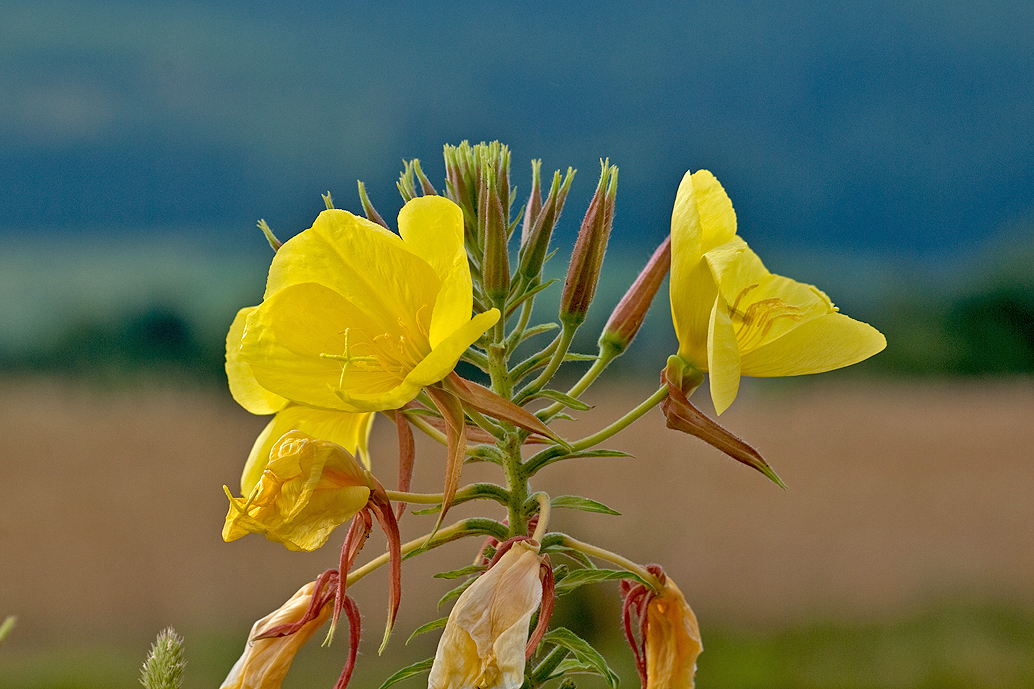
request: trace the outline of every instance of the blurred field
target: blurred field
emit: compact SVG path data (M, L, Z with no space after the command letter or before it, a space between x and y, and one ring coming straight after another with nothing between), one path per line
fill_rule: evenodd
M583 493L623 513L622 518L559 510L552 525L641 561L661 562L687 595L701 620L706 650L700 661L700 687L1034 686L1034 383L1027 381L914 385L845 383L835 379L804 384L749 386L722 421L761 450L791 488L785 492L694 439L667 431L656 411L609 444L637 458L571 461L544 471L538 486L554 495ZM227 545L218 536L227 504L220 486L235 488L243 458L265 420L248 415L219 390L164 387L100 390L52 379L22 378L0 383L0 616L18 614L19 624L0 650L0 688L132 687L147 647L159 629L170 624L187 637L188 687L216 686L238 654L250 623L274 608L337 558L332 545L315 554L298 554L253 535ZM431 571L468 565L474 546L464 542L406 564L402 615L385 658L376 658L386 596L381 575L369 577L353 589L364 614L364 645L356 687L376 687L394 667L432 653L437 632L403 645L413 628L435 616L434 603L451 584L428 578ZM599 606L564 600L557 614L589 634L617 624L616 586L600 586L590 592ZM337 642L331 650L309 649L284 687L331 686L345 650ZM652 390L629 385L592 394L601 422L614 418ZM440 483L441 448L427 442L421 446L415 490L436 491ZM394 428L383 418L375 424L374 447L382 447L379 474L387 485L394 481ZM627 650L611 645L626 688L637 686ZM414 537L428 527L428 517L405 517L403 538ZM464 479L493 478L491 466L471 465ZM578 438L593 428L568 424L561 431ZM375 534L366 547L372 557L384 542Z

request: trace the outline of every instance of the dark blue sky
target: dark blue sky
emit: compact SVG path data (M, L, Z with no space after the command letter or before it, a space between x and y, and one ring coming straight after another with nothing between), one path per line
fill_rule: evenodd
M305 227L322 206L319 194L330 189L341 207L358 208L355 179L364 179L383 215L391 217L401 203L393 187L402 158L420 157L433 179L441 179L441 144L496 139L512 146L519 199L527 192L528 160L541 156L548 171L570 165L580 169L572 197L580 210L594 186L600 156L621 167L615 242L652 245L665 233L675 188L685 169L713 170L734 199L743 236L760 251L846 252L911 261L977 247L1003 227L1034 216L1034 3L884 1L850 2L514 3L506 9L486 3L64 2L6 2L0 10L0 233L154 232L187 226L217 230L226 239L253 238L254 221L262 216L285 236ZM566 217L570 228L581 218L577 209Z

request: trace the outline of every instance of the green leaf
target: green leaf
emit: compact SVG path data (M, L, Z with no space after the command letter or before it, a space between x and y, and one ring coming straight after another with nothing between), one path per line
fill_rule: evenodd
M558 402L569 408L579 411L587 411L591 409L591 406L571 396L556 390L548 389L543 389L528 398L529 399L540 398L544 397Z
M418 635L444 627L448 620L447 616L425 624L417 628L410 636L405 643L406 645Z
M485 566L477 565L473 565L456 570L438 573L433 575L433 578L450 579L455 579L472 574L482 572L486 569Z
M584 361L595 361L599 358L597 354L590 354L570 353L570 352L565 355L564 360L565 362Z
M569 630L561 627L551 630L544 635L542 642L566 648L571 651L574 657L572 660L582 663L591 671L604 677L611 689L617 689L619 678L607 664L602 655L587 642Z
M428 672L431 668L435 659L433 657L418 662L401 669L389 677L378 689L386 689L391 686L406 679Z
M460 596L477 578L472 578L446 593L438 602L437 607L439 609L447 602Z
M620 516L620 513L599 502L579 496L567 495L550 499L552 508L562 508L575 509L590 512Z
M626 570L612 570L584 568L573 570L562 580L556 583L556 592L558 596L568 593L583 585L623 579L632 579L644 583L639 576Z

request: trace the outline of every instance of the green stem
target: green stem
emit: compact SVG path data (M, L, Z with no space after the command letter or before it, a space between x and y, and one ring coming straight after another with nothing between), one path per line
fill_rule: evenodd
M539 504L539 516L535 531L532 537L537 543L541 543L542 538L547 532L550 515L551 503L549 496L545 493L539 492L535 496Z
M620 555L581 541L565 535L562 541L563 546L595 558L607 561L637 575L656 591L661 590L662 586L655 576L639 564L635 563Z
M667 386L665 384L643 402L620 418L600 431L571 444L571 450L576 451L588 449L611 437L633 423L666 398L668 393Z
M403 492L399 491L385 490L385 493L389 500L400 502L419 504L438 504L442 502L443 494L423 494Z
M515 402L519 404L542 389L553 377L562 363L568 351L577 328L564 324L561 333L554 341L556 346L548 363L544 369L536 379L524 387L518 394Z
M613 347L601 348L599 356L585 373L567 393L571 397L578 398L599 376L605 369L619 354ZM566 407L562 404L557 402L537 412L537 416L545 421L551 418Z

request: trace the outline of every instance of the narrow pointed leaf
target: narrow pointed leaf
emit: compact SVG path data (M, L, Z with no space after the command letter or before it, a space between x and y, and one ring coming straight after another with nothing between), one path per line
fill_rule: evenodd
M415 676L429 672L435 659L432 657L418 662L403 668L391 675L378 689L387 689L397 683Z
M574 659L604 677L611 689L617 689L619 678L608 665L602 655L587 642L569 630L561 627L550 631L543 638L543 642L566 648L572 652Z
M581 510L582 511L620 516L620 513L599 502L580 496L566 495L550 499L552 508L564 508Z
M446 424L447 448L447 456L442 505L438 520L432 532L432 537L441 525L455 495L459 484L466 447L466 427L461 403L456 396L437 387L427 387L427 391Z
M500 420L509 422L523 429L549 438L564 445L568 444L532 413L501 397L487 388L462 378L454 372L442 382L465 404L484 414Z
M413 632L407 640L406 645L418 635L444 627L448 621L448 617L442 617L419 627L415 630Z

